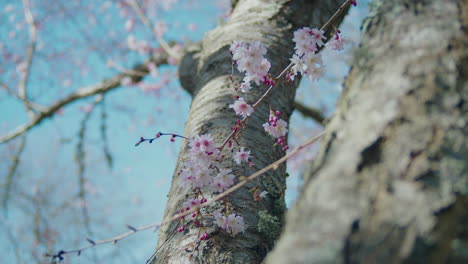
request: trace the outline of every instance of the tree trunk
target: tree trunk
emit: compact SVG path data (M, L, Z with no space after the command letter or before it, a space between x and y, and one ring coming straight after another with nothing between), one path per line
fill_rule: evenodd
M307 175L303 192L287 216L285 229L274 249L266 259L266 263L468 263L468 81L468 2L463 0L396 0L392 1L374 1L370 17L363 25L364 36L354 61L335 115L327 126L322 148L311 171Z
M229 78L232 71L231 55L228 49L233 40L250 42L261 41L266 47L268 51L266 55L272 64L271 73L277 74L288 65L294 47L292 41L293 31L300 27L313 25L318 27L324 23L339 6L341 1L312 1L308 0L280 1L241 0L237 2L229 21L207 34L200 45L192 47L181 62L180 77L183 87L192 94L193 99L184 134L188 137L210 133L219 145L229 134L237 119L233 110L228 108L236 94ZM244 217L247 228L245 232L233 237L221 232L208 220L203 223L209 225L210 240L200 242L198 229L177 233L177 221L162 227L159 234L159 242L153 263L183 263L191 261L197 263L260 263L274 244L270 234L263 234L256 230L259 211L266 210L272 215L281 218L284 212L285 166L275 171L268 173L229 196L224 202L229 202L238 214ZM248 175L282 157L285 153L278 148L273 148L274 140L263 131L262 124L268 121L269 107L279 110L283 113L282 118L287 121L293 109L293 102L298 81L293 83L278 82L268 100L257 108L247 123L239 143L250 150L253 157L254 167L234 165L230 152L222 165L226 168L232 168L236 176ZM183 143L174 175L165 214L165 219L174 215L181 209L181 203L187 199L187 192L178 187L177 174L181 168L182 160L187 157L187 143ZM249 189L258 186L268 191L269 195L261 201L255 202ZM242 95L250 104L267 90L265 85ZM236 73L235 79L240 80L240 75ZM206 211L213 211L212 207Z

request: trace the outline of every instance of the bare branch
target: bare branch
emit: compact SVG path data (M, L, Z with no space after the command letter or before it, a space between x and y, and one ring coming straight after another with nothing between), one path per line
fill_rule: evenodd
M29 0L23 0L24 9L25 17L26 21L29 26L29 46L28 46L24 72L22 74L18 88L18 92L19 98L23 101L25 106L30 114L30 116L34 114L31 108L29 103L28 105L27 91L26 86L27 88L27 82L29 78L32 62L36 48L37 33L37 29L35 23L34 18L31 12Z
M44 108L44 107L40 105L30 101L21 99L19 95L12 90L9 86L2 82L0 82L0 86L3 87L6 92L13 97L23 102L23 104L25 104L27 108L34 110L35 112L39 112L43 110Z
M91 110L86 113L81 122L78 137L78 142L76 147L76 151L75 158L78 164L78 174L77 172L79 190L78 197L83 204L81 208L83 217L84 225L89 235L93 236L93 233L90 224L90 219L89 214L86 197L85 181L85 156L84 143L87 123L92 113L95 108L104 98L103 94L99 94L95 96L95 98Z
M305 117L309 117L313 119L317 122L323 126L325 126L326 122L326 118L325 117L321 111L315 108L308 107L297 101L295 101L294 104L294 108L298 111Z
M101 121L100 127L101 141L103 145L102 147L103 151L108 167L112 169L113 163L113 158L110 151L109 147L109 143L107 135L107 123L106 125L107 118L107 114L105 106L105 103L104 98L101 104L101 110L100 123Z
M102 94L110 91L120 86L121 80L125 77L131 77L133 82L138 82L144 77L140 75L127 74L119 74L109 79L105 80L100 83L80 88L67 96L57 101L48 107L46 107L32 117L27 123L20 126L6 135L0 138L0 144L5 143L25 133L35 126L39 124L44 120L53 116L55 112L71 103L75 102L81 99L98 94ZM157 53L154 58L142 64L133 67L132 71L149 74L148 65L149 63L153 63L158 66L167 63L168 57L167 53Z
M6 215L7 209L8 201L10 197L11 186L12 186L14 178L15 175L20 161L20 157L23 151L25 146L26 138L24 135L21 139L18 149L12 158L12 163L8 171L4 188L4 193L2 201L2 204L4 208L5 213Z

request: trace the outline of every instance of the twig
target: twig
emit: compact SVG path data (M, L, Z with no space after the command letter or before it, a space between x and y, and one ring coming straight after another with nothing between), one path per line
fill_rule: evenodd
M351 5L352 0L346 0L330 18L325 23L320 29L326 31L327 29L332 23L345 9L347 7Z
M26 63L25 67L24 72L21 77L18 89L18 94L31 116L34 114L30 106L27 102L28 102L27 93L27 88L26 90L28 80L30 75L30 70L36 47L37 34L37 30L33 16L30 9L30 5L29 0L23 0L25 18L27 23L29 26L29 45L27 50L27 54L25 63Z
M20 157L23 151L25 146L26 138L24 135L21 139L20 144L17 151L13 156L12 161L12 163L8 171L8 172L4 189L4 193L2 201L3 207L5 214L7 213L8 199L9 201L10 195L11 187L13 183L14 177L16 174L17 169L20 162Z
M12 90L9 86L2 82L0 82L0 86L4 88L4 89L8 94L21 101L22 103L27 105L27 107L28 107L36 112L39 112L43 110L44 108L44 107L29 100L22 100L19 95Z
M106 239L95 241L88 238L89 245L85 246L81 248L67 251L61 250L55 254L46 253L45 257L51 257L53 261L58 260L62 260L64 255L72 254L75 253L79 255L82 252L88 249L99 245L112 243L114 244L123 239L131 235L140 231L151 229L157 230L162 226L167 224L180 218L193 213L204 207L206 207L223 198L237 190L243 186L248 182L258 177L271 170L275 170L283 163L306 147L316 142L325 133L321 131L321 133L311 138L304 143L295 148L280 159L263 168L248 177L241 177L241 181L224 192L216 196L212 199L208 201L182 213L179 213L161 222L138 227L132 227L130 231L124 233L114 237Z
M149 73L146 72L140 72L130 69L128 69L120 65L115 63L116 62L112 62L113 67L119 71L125 74L131 75L144 77L145 76Z
M104 98L102 94L98 94L95 98L90 111L86 113L81 122L80 129L78 135L78 141L76 149L76 160L78 164L78 174L77 172L79 189L78 197L83 204L81 205L83 215L84 225L87 230L88 234L92 236L93 234L92 230L90 226L89 215L88 208L86 202L85 177L84 178L85 168L85 159L84 142L86 130L86 126L89 119L92 113L95 108Z
M113 164L113 158L109 149L109 143L107 135L107 125L106 123L107 119L107 115L106 111L104 97L103 100L101 104L101 116L100 122L101 120L100 129L101 139L103 151L107 164L109 168L112 168ZM104 93L103 96L105 96Z

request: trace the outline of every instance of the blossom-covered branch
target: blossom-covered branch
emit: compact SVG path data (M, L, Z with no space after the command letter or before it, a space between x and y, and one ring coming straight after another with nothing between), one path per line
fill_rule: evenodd
M78 249L68 250L61 250L54 254L45 253L45 256L51 258L53 262L63 260L65 255L76 254L80 255L84 251L95 246L105 244L115 244L119 241L135 233L140 231L152 229L156 231L162 226L187 216L196 212L202 208L210 205L234 192L249 182L255 179L269 171L278 169L280 165L308 146L317 142L323 134L323 131L295 148L280 159L261 169L247 177L242 177L240 182L209 200L207 200L194 206L188 210L175 215L164 221L163 222L150 224L138 227L127 225L127 227L130 231L126 232L114 237L106 239L95 241L89 238L85 239L88 241L89 245L83 247Z

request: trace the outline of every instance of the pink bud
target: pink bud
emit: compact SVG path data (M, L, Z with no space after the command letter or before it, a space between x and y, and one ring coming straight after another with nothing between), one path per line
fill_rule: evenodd
M201 240L205 240L209 239L209 236L207 232L205 232L202 236L201 235L199 239Z

